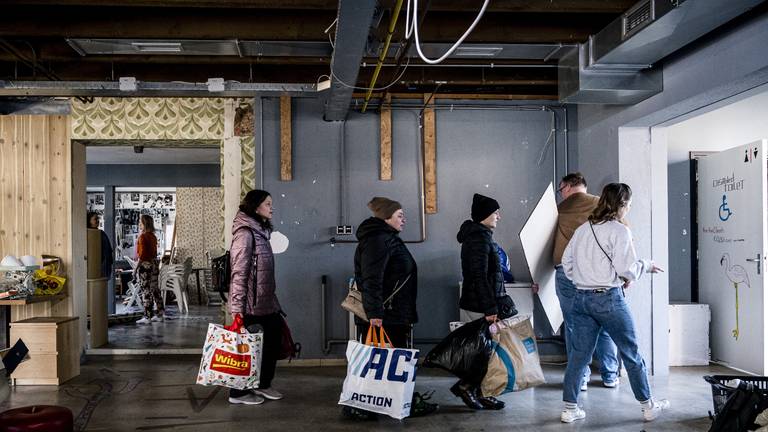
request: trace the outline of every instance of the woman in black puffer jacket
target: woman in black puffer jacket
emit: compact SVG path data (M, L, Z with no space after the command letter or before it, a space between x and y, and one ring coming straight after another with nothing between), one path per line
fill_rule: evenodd
M375 197L367 204L374 216L363 221L357 229L356 235L359 242L354 257L355 280L362 294L363 306L369 321L354 317L359 334L364 338L370 326L383 327L395 348L412 348L409 339L411 328L418 320L416 307L417 289L417 264L399 235L405 223L405 217L400 203L383 197ZM429 398L414 392L411 409L410 417L426 415L438 409L438 405L425 402ZM360 420L375 418L375 413L345 406L342 410L344 415Z
M456 238L461 244L461 259L463 280L460 306L472 320L484 318L490 322L516 315L517 311L513 301L506 293L501 265L499 260L498 247L491 237L500 217L498 201L475 193L472 204L471 219L463 222ZM478 392L477 383L467 383L459 380L450 390L472 409L503 409L504 403L492 397L483 398Z
M406 346L411 325L418 321L416 306L417 290L417 264L399 235L405 222L403 211L399 203L386 198L376 197L368 204L374 215L361 223L356 233L359 243L355 253L355 278L362 293L363 305L371 325L384 327L395 346ZM369 323L356 317L356 322L362 334L366 333Z

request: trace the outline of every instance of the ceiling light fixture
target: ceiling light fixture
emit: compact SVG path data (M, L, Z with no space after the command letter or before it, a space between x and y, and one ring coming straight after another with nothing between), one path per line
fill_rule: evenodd
M458 57L494 57L503 51L503 47L486 46L488 47L478 46L466 46L464 47L459 47L455 50L454 55Z
M183 50L182 46L180 42L131 42L131 46L133 46L138 52L147 53L179 53Z

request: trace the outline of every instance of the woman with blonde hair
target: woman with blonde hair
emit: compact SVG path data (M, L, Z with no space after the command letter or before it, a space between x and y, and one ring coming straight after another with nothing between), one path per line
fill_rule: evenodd
M136 322L139 324L146 324L164 320L164 307L158 281L159 273L159 264L157 256L157 247L158 243L155 233L154 222L151 216L147 215L141 215L139 223L139 227L141 234L138 239L137 246L137 265L135 278L138 282L144 309L144 316ZM157 310L156 314L153 317L153 303Z
M636 330L631 313L622 291L644 274L664 271L650 260L637 258L630 229L619 221L625 217L631 207L632 190L625 183L612 183L605 186L597 206L586 223L577 228L563 254L562 263L565 274L576 286L572 309L573 336L572 355L568 363L564 380L563 399L565 407L561 414L561 421L566 423L585 418L586 412L577 405L584 370L591 360L601 328L608 332L616 345L626 368L629 382L635 397L641 403L641 411L645 421L652 421L671 405L668 400L652 398L644 360L639 352Z

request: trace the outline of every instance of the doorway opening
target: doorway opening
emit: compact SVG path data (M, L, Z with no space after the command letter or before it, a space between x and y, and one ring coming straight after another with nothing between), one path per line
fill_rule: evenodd
M102 302L106 302L106 310L100 313L98 307L90 312L88 354L183 354L200 352L209 322L224 322L224 313L218 292L211 289L210 259L223 254L223 221L221 217L222 197L220 174L220 147L205 140L199 142L187 141L181 146L173 142L144 143L140 152L130 140L102 144L92 139L86 143L86 204L89 215L97 214L98 227L108 238L114 270L107 280ZM143 216L149 217L154 224L159 270L157 277L162 302L160 306L142 290L137 275L137 245L141 231L139 222ZM150 316L157 315L161 307L163 311L163 321L144 323L140 320L149 311ZM105 327L102 321L106 319L106 334L99 338L99 330Z

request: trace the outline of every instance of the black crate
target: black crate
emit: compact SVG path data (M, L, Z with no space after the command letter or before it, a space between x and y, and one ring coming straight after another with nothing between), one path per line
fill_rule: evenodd
M725 375L713 375L711 376L704 376L704 379L711 384L714 410L714 415L718 414L726 402L730 394L736 389L731 389L724 386L724 382L734 379L739 379L744 382L750 383L756 388L761 390L764 395L768 395L768 377L762 376L747 376Z

